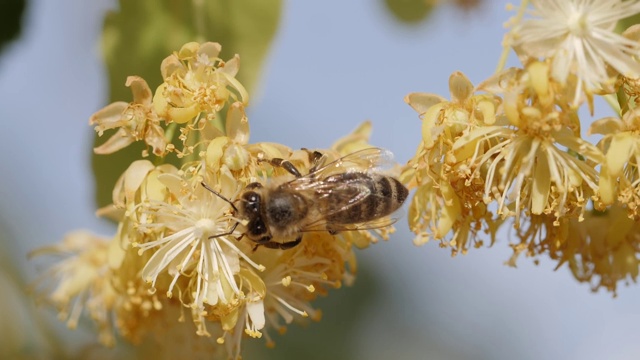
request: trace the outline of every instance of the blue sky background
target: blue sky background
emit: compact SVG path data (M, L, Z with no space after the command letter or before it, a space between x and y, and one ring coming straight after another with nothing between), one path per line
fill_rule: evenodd
M577 283L565 267L554 272L555 264L545 260L535 267L530 259L521 259L517 270L502 265L510 254L507 231L492 249L479 249L453 259L433 242L417 249L403 221L393 239L360 252L360 260L378 282L384 295L368 305L359 325L356 353L358 359L418 358L455 359L634 359L639 357L640 287L621 287L616 300L608 293L592 294L587 285ZM281 26L265 68L258 91L254 91L249 115L252 141L274 141L294 147L326 147L368 118L374 123L373 144L393 150L400 163L410 159L420 139L420 122L415 112L403 102L404 95L415 91L432 92L448 97L448 76L459 69L477 84L494 71L499 55L504 23L510 16L503 1L486 1L483 7L467 15L445 5L436 11L429 22L416 26L401 25L389 16L381 1L286 1ZM30 279L35 268L26 262L25 254L34 247L59 241L66 232L80 227L111 235L114 229L94 216L93 180L90 165L93 130L88 124L89 115L106 104L107 79L97 46L104 12L116 2L105 0L35 0L30 3L22 39L8 48L0 58L0 154L0 219L11 242L2 244ZM609 113L600 105L600 117Z

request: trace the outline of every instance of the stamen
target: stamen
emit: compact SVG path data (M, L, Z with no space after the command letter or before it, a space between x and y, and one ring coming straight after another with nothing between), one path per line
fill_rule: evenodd
M303 311L296 308L291 305L280 297L274 295L275 299L288 309L304 317L308 317L308 315L306 311Z

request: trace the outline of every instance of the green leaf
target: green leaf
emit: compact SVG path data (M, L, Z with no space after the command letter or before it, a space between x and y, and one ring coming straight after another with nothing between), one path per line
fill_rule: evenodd
M262 64L278 26L283 0L196 0L187 2L174 0L119 0L120 10L106 15L103 33L102 47L109 74L110 101L130 101L131 91L124 86L127 76L136 75L143 77L154 91L161 83L160 65L162 60L187 42L196 41L200 42L211 41L220 43L222 47L221 59L229 59L236 53L241 55L241 67L237 77L250 92L258 79ZM96 181L96 199L99 207L111 203L111 192L116 180L133 160L139 159L144 148L143 144L135 144L112 155L92 155L92 165ZM107 140L112 133L105 133L102 138L95 138L94 147Z
M6 45L19 36L22 27L22 23L25 7L26 9L26 0L3 0L2 7L2 11L0 11L0 52L4 49Z

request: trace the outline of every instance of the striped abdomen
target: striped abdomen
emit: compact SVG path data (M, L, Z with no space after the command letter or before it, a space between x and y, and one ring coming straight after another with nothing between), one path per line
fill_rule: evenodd
M399 181L392 177L372 173L348 172L329 176L324 179L324 183L336 183L335 191L326 195L323 200L327 210L327 222L335 224L354 224L372 221L388 215L394 212L402 205L408 194L408 190Z

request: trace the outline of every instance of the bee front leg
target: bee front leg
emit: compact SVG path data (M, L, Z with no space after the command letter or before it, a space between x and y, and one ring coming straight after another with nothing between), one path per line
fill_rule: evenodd
M273 158L271 159L260 159L257 161L262 162L266 162L270 164L275 167L280 167L284 169L295 176L297 178L298 178L302 176L298 169L289 161L284 159L278 158Z
M239 222L236 222L228 232L226 232L214 235L207 237L210 239L232 235L239 224ZM244 235L245 234L241 234L240 237L237 237L236 240L239 241L241 240Z
M312 164L309 173L313 173L319 168L323 166L326 161L327 157L326 155L318 151L313 151L306 148L302 148L302 150L307 152L310 164Z

